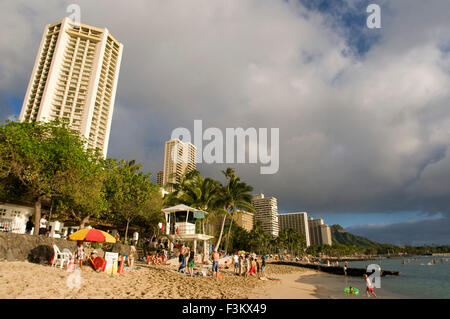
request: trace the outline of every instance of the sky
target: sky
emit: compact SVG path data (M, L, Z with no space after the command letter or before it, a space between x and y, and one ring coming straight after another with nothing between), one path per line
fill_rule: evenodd
M108 29L124 46L108 152L108 157L135 159L156 177L156 172L162 170L164 145L175 128L184 127L193 132L194 120L202 120L204 129L215 127L225 132L225 128L279 128L279 171L271 175L260 175L260 164L197 164L202 175L224 180L219 171L231 165L242 179L254 187L254 192L277 197L279 213L306 211L310 216L323 218L327 224L340 224L351 232L381 242L400 244L450 244L450 157L448 153L450 132L450 2L446 0L427 2L419 0L296 0L230 0L226 1L196 0L189 1L161 0L109 1L3 0L0 5L0 120L12 119L19 114L44 27L67 16L67 5L74 3L81 6L81 22ZM368 29L366 7L373 2L381 7L381 29Z

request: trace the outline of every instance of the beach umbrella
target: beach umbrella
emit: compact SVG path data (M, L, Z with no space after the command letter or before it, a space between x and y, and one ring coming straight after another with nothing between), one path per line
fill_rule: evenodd
M117 241L114 237L107 233L103 231L97 229L91 228L92 229L84 228L70 235L69 236L69 240L76 241L97 242L114 243Z

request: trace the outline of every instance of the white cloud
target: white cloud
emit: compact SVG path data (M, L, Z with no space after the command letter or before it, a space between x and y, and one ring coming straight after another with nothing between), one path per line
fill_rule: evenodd
M385 2L380 38L363 57L347 53L351 51L341 30L330 28L326 17L317 12L309 12L296 2L255 0L243 1L219 1L201 0L186 2L163 0L157 1L80 1L82 22L108 28L125 46L110 142L110 155L143 161L146 168L155 172L162 168L163 144L169 137L172 129L181 126L192 128L194 119L200 119L209 127L280 127L280 174L260 177L251 165L236 166L237 173L244 176L259 191L278 197L282 210L307 210L315 213L349 211L377 211L403 209L448 209L449 189L432 182L440 176L445 176L447 157L436 163L434 159L448 148L450 112L447 106L450 97L449 56L442 52L442 46L448 39L450 2L438 1L433 6L417 1ZM1 4L0 23L0 76L1 87L24 93L44 25L56 21L64 16L65 5L40 1L6 1ZM217 166L201 166L205 173L217 172ZM437 197L434 205L429 201L433 194Z

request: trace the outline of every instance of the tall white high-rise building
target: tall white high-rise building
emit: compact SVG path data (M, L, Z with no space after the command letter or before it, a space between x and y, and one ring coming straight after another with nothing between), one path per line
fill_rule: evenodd
M308 223L307 212L295 212L293 213L278 214L279 226L280 231L291 228L294 229L305 236L306 242L306 246L309 247L310 245L310 236Z
M163 174L163 185L164 187L169 183L175 184L180 182L182 176L188 172L196 169L196 164L195 160L196 148L192 143L185 143L178 139L172 139L165 143L164 167ZM172 192L173 188L168 186L165 190L168 192Z
M264 194L258 194L253 196L252 200L252 204L256 212L255 216L255 220L260 221L262 225L262 229L266 232L271 234L272 236L277 237L279 233L278 213L277 204L277 199L274 197L264 197Z
M106 157L122 53L123 45L112 36L108 30L74 22L65 17L62 21L46 26L41 42L24 100L19 121L49 121L57 119L66 119L71 127L79 132L87 141L87 146L91 148L99 148Z

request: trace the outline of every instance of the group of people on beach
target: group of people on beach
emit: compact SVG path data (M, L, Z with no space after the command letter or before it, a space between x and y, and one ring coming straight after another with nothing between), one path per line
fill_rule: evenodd
M195 264L195 253L194 249L192 249L183 245L180 247L179 262L178 272L183 272L181 271L185 268L187 263L187 269L190 276L193 277L193 271Z
M260 258L257 257L256 254L246 253L241 253L237 252L237 253L233 255L234 269L234 274L240 276L248 277L249 276L265 276L266 260L265 256L260 256Z
M75 264L79 265L81 271L84 264L88 263L97 271L101 271L102 266L105 262L105 259L98 255L98 251L94 249L88 256L85 252L83 241L78 241L76 248L73 254ZM130 248L130 254L119 254L118 259L119 265L122 261L127 264L129 268L133 268L135 259L136 250L135 246L131 245Z

